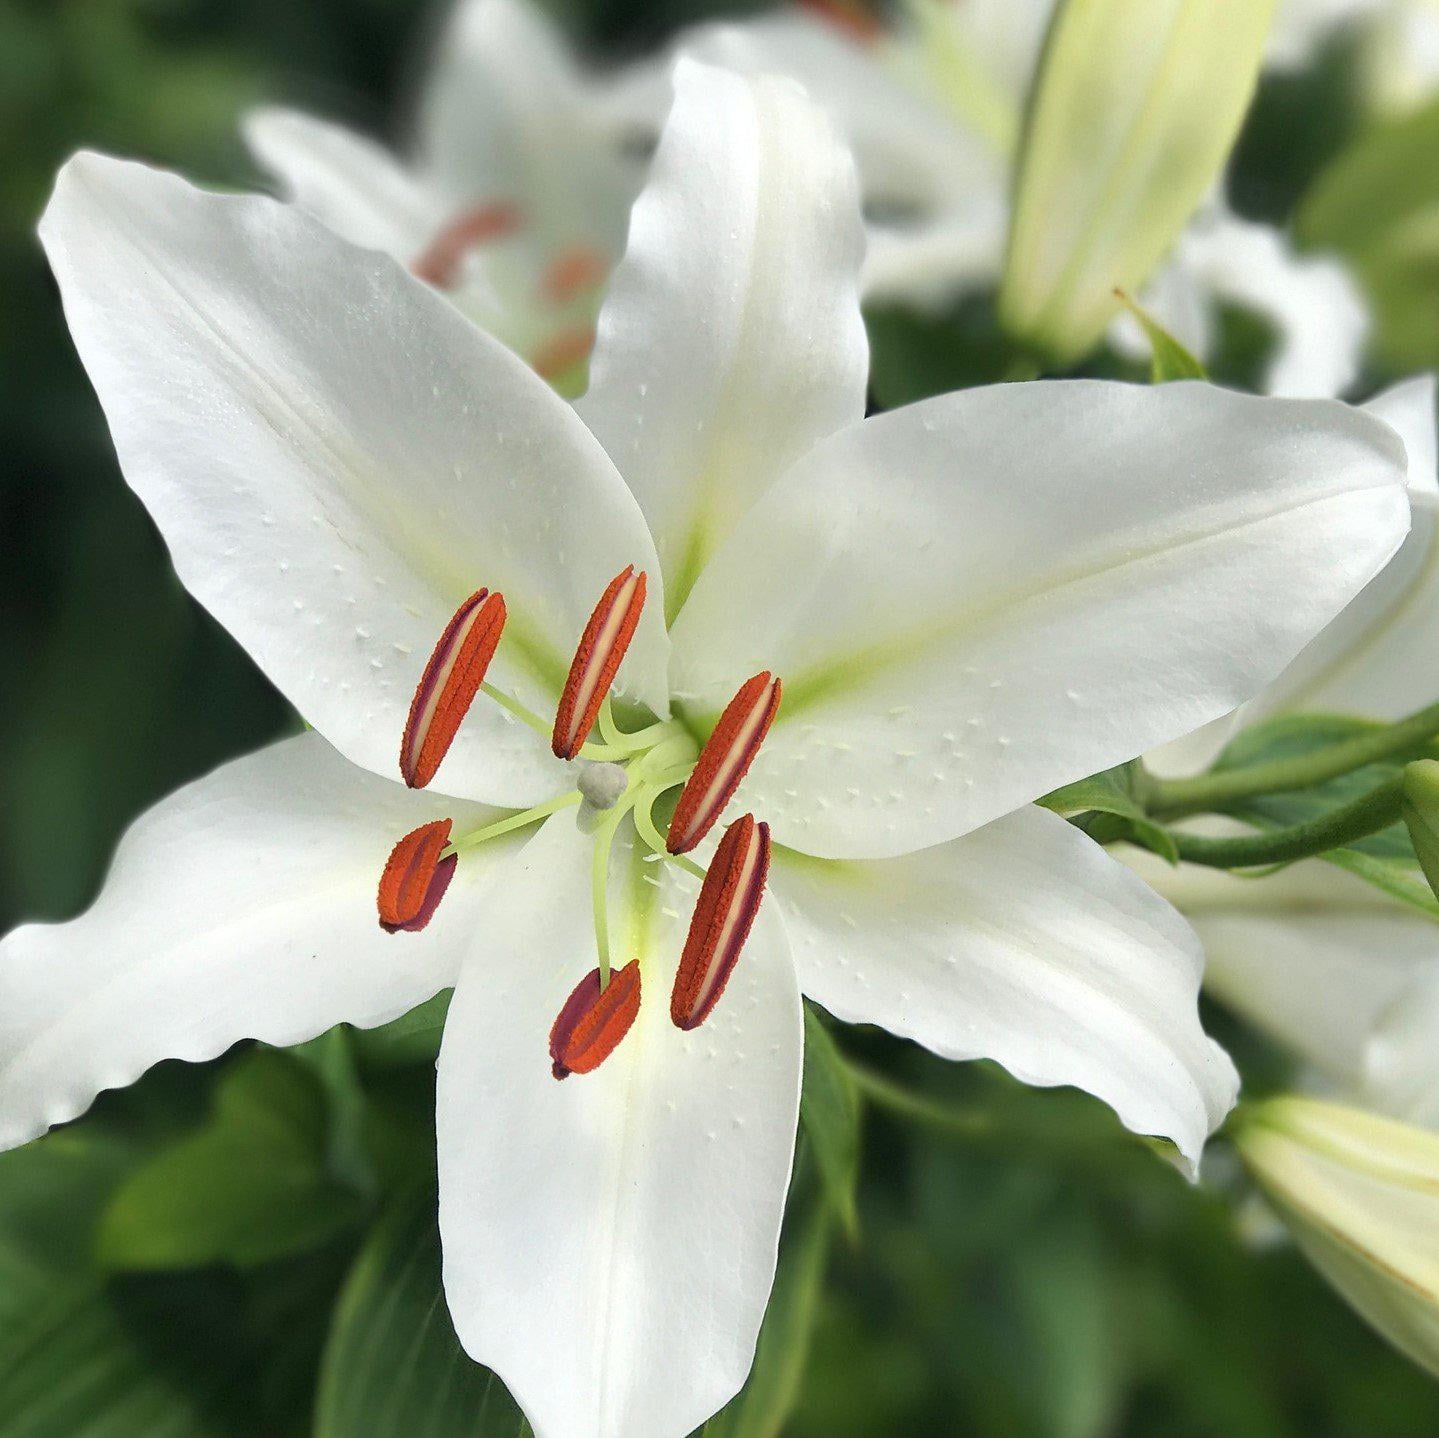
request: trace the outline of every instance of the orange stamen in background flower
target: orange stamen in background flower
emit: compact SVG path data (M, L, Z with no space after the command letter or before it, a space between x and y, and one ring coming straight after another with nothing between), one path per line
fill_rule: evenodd
M410 267L414 276L442 290L451 290L459 283L461 267L466 256L476 245L511 234L520 225L520 213L516 207L507 203L489 203L475 206L462 212L444 226Z
M682 792L671 821L667 837L667 850L674 855L688 852L700 842L727 806L756 756L779 707L782 689L781 682L766 670L746 681L724 710Z
M764 890L770 859L770 827L747 814L730 826L719 845L704 880L689 929L671 996L672 1022L682 1030L692 1030L704 1022L720 998L752 927Z
M532 368L543 379L554 379L585 360L592 351L597 336L593 325L581 325L561 332L539 348L532 360Z
M384 867L378 887L377 904L381 927L389 932L422 930L431 919L452 878L457 860L457 855L440 858L450 836L452 821L447 818L428 823L406 834L394 847Z
M602 254L593 248L585 245L575 245L559 254L549 265L543 276L542 285L546 297L553 303L565 304L584 292L598 287L606 278L608 266Z
M553 1076L560 1080L572 1073L588 1073L598 1067L614 1050L632 1026L639 1010L641 991L641 977L638 959L611 975L609 983L601 991L599 969L593 970L582 979L569 996L552 1026L548 1042Z
M400 769L406 784L413 788L426 787L438 769L486 673L502 635L507 613L502 595L482 589L469 597L449 621L428 661L412 699L400 749Z
M552 748L557 757L572 760L587 739L635 632L646 599L647 575L630 565L612 580L593 611L583 633L561 697L552 736Z
M852 0L797 0L801 7L808 10L847 33L852 38L868 43L877 40L883 31L883 24L878 15L861 3L856 3Z

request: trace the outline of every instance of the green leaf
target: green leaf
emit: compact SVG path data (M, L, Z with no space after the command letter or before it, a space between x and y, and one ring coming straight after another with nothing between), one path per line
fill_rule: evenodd
M1063 815L1080 815L1077 825L1101 842L1114 837L1095 816L1117 816L1127 821L1123 832L1173 863L1179 858L1173 840L1163 827L1149 820L1134 791L1141 770L1132 762L1088 777L1053 792L1037 801L1043 806Z
M275 1050L249 1053L225 1075L217 1087L213 1112L204 1126L160 1151L121 1184L102 1219L98 1240L99 1260L110 1269L174 1269L220 1263L250 1266L313 1248L337 1236L357 1220L361 1207L355 1193L332 1178L325 1167L327 1132L325 1095L318 1078L302 1062Z
M1349 846L1324 853L1322 859L1353 874L1399 900L1439 920L1439 903L1423 876L1409 836L1402 822L1398 822ZM1345 716L1299 715L1266 720L1244 731L1229 744L1215 766L1224 769L1297 757L1382 727L1373 721ZM1353 800L1387 780L1397 777L1405 765L1401 759L1368 765L1309 789L1263 796L1229 808L1227 812L1259 828L1274 829L1309 822Z
M433 1066L437 1059L452 990L446 989L392 1022L371 1030L355 1030L352 1036L352 1050L361 1066L368 1069L389 1069L420 1065Z
M469 1360L454 1333L441 1288L441 1262L435 1193L426 1186L397 1201L369 1234L341 1295L322 1362L314 1438L515 1438L529 1433L528 1425L496 1375Z
M805 1007L805 1048L801 1119L826 1197L851 1237L857 1233L856 1191L859 1169L861 1108L857 1091L832 1038L808 1003Z
M196 1397L170 1375L157 1369L100 1290L78 1282L54 1287L46 1299L0 1330L0 1438L88 1438L92 1435L145 1434L149 1438L204 1438L222 1431L207 1420Z
M798 1400L821 1296L832 1222L824 1204L816 1202L804 1205L800 1215L792 1215L778 1265L775 1283L758 1340L754 1365L742 1391L701 1428L702 1438L778 1438Z
M1439 356L1439 146L1439 104L1439 99L1396 121L1371 127L1322 172L1297 212L1297 229L1304 243L1344 255L1368 292L1377 322L1379 347L1390 365L1404 370L1434 363Z
M1151 346L1151 383L1157 384L1186 379L1208 380L1208 375L1204 367L1177 338L1125 292L1116 290L1116 296L1139 324Z

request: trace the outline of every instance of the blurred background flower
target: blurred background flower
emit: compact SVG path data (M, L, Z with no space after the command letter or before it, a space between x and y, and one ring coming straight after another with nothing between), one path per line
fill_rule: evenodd
M1030 1093L985 1064L956 1069L876 1034L845 1034L860 1077L834 1064L826 1030L811 1019L804 1144L774 1303L754 1378L712 1434L972 1433L1041 1438L1252 1435L1256 1438L1407 1438L1439 1429L1439 1390L1370 1331L1286 1245L1252 1249L1228 1200L1245 1189L1237 1165L1194 1190L1129 1139L1101 1106L1072 1092ZM292 107L344 125L395 154L412 154L421 86L448 15L424 0L0 0L0 353L4 362L0 631L12 659L0 712L0 924L72 915L94 895L121 828L163 793L299 723L226 634L179 589L159 539L121 478L32 231L57 167L80 144L157 161L215 186L272 187L241 141L241 117L260 105ZM441 1015L435 1005L373 1035L334 1034L285 1054L252 1045L198 1071L167 1064L69 1129L0 1159L0 1438L86 1438L90 1435L512 1435L519 1422L500 1385L459 1357L439 1294L433 1199L433 1062ZM1267 224L1300 256L1340 256L1373 313L1355 396L1439 360L1439 25L1427 0L1349 3L1285 0L1223 184L1240 221ZM1017 358L996 319L993 269L988 280L914 303L877 291L869 311L876 407L1003 376ZM558 0L544 7L586 61L615 69L664 52L683 28L759 10L711 0ZM1259 389L1276 356L1275 322L1217 286L1204 345L1215 378ZM1237 1055L1251 1095L1288 1086L1305 1045L1282 1033L1283 1047L1216 1005L1208 1023ZM1077 372L1144 377L1146 366L1104 341L1075 360ZM1372 1062L1423 1054L1423 1032L1391 1023ZM979 119L1016 126L1023 102L1010 90ZM995 76L1026 75L1034 51L997 57ZM837 0L817 8L850 22L874 12ZM1007 8L961 0L983 21Z

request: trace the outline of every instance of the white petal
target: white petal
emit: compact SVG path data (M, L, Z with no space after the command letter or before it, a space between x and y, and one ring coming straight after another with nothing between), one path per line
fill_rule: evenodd
M1235 304L1270 320L1276 332L1276 349L1264 379L1265 393L1297 397L1332 397L1347 389L1356 377L1369 327L1368 309L1347 270L1335 259L1296 255L1279 232L1269 226L1244 221L1218 208L1192 222L1182 235L1169 267L1187 272L1212 305L1216 300ZM1165 324L1173 319L1162 302L1155 306L1156 316ZM1174 332L1187 339L1180 323Z
M923 307L940 307L962 291L981 288L997 277L1009 215L1002 192L997 189L988 193L980 192L969 206L946 213L924 225L870 225L861 285L867 301L904 300Z
M264 106L245 115L242 127L244 138L257 163L282 184L285 198L299 205L351 243L385 251L407 265L416 259L450 215L446 202L410 176L383 147L340 126L293 110Z
M868 43L856 40L836 25L800 8L766 13L744 23L703 25L681 35L676 47L692 57L749 75L774 74L792 77L827 112L854 153L866 205L872 212L905 211L921 222L969 201L977 192L1003 193L1007 167L1002 156L926 89L917 44Z
M1389 428L1333 402L1261 400L1194 383L1148 387L1079 380L967 390L867 420L818 447L754 506L704 575L674 628L673 691L698 725L707 724L746 677L771 668L786 686L778 718L737 801L770 819L779 842L828 857L883 857L960 835L1061 785L1113 765L1227 712L1270 679L1368 581L1401 541L1407 520L1400 447Z
M864 862L821 862L777 848L770 886L785 918L803 991L844 1021L876 1023L952 1059L994 1058L1027 1084L1078 1086L1106 1101L1132 1131L1169 1137L1192 1164L1234 1101L1238 1080L1226 1055L1202 1033L1196 1009L1203 960L1198 942L1174 909L1060 816L1032 807L1017 811L964 838L895 859Z
M683 1438L735 1393L747 1373L772 1280L797 1114L802 1037L799 998L781 925L764 910L720 1003L702 1027L686 1035L671 1025L668 1000L691 899L639 885L654 914L651 940L634 943L627 923L618 925L617 953L642 959L643 993L636 1025L599 1069L558 1082L551 1076L547 1033L571 989L596 962L589 903L590 844L567 817L551 821L527 849L494 908L457 988L439 1061L438 1144L446 1293L459 1337L471 1355L500 1373L541 1438Z
M1428 374L1396 385L1362 407L1396 428L1408 451L1412 520L1410 532L1397 554L1331 625L1313 641L1275 683L1235 717L1241 727L1267 714L1298 711L1348 713L1395 720L1431 703L1439 693L1439 646L1433 639L1439 628L1439 498L1435 478L1435 380Z
M1331 38L1335 30L1354 22L1389 4L1391 0L1280 0L1266 47L1265 63L1277 69L1290 70L1301 68L1312 60L1316 51Z
M862 238L852 163L820 115L790 83L769 77L750 79L682 59L675 72L676 100L660 144L650 184L634 207L628 248L602 312L589 392L577 406L635 492L654 532L674 610L692 585L699 567L755 498L815 441L863 414L868 354L857 291Z
M387 776L397 774L398 745L412 693L432 647L460 602L481 585L504 592L512 618L491 677L541 708L550 705L590 610L611 577L631 561L660 577L643 519L612 465L565 404L525 366L386 257L348 246L298 210L264 198L215 196L141 166L83 154L65 166L41 228L75 340L103 403L124 472L163 532L182 581L228 627L304 716L351 759ZM487 801L523 805L555 793L559 767L536 736L486 701L476 703L437 780L445 789ZM636 694L663 709L665 642L655 600L632 649L627 671Z
M1376 1018L1363 1053L1363 1078L1359 1094L1365 1103L1407 1121L1439 1130L1439 935L1430 921L1430 939L1425 963L1411 983L1402 988ZM1370 945L1362 956L1372 960L1379 951Z
M522 0L461 0L446 29L424 91L420 117L420 164L447 192L466 202L505 201L517 203L540 249L551 252L576 243L596 246L608 259L623 242L625 218L642 176L637 166L625 160L603 121L597 94L579 70L563 38L541 8Z
M1316 860L1256 880L1190 865L1172 867L1152 855L1124 851L1125 860L1185 915L1200 937L1206 957L1205 986L1222 1001L1352 1095L1361 1087L1367 1046L1379 1020L1420 973L1439 968L1439 927L1426 917L1386 899L1363 881Z
M432 922L419 934L387 934L378 925L375 891L387 856L401 835L435 818L452 817L458 833L477 826L491 812L384 781L348 763L316 735L306 734L233 762L166 799L139 820L123 839L101 895L89 911L68 923L23 925L0 942L0 1147L14 1146L82 1113L100 1090L129 1084L161 1059L206 1060L246 1037L286 1046L309 1038L342 1021L366 1027L389 1021L453 982L477 922L483 881L511 847L505 840L464 856Z

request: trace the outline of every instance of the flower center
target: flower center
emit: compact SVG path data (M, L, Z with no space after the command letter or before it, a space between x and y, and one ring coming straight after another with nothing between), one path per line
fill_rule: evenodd
M670 998L671 1021L683 1031L699 1027L718 1004L751 930L766 884L770 854L769 827L748 813L729 825L707 870L688 857L721 818L759 750L781 702L781 682L766 670L747 681L731 700L702 748L679 720L657 721L626 732L613 717L611 690L643 614L648 578L631 564L615 576L596 603L577 645L552 725L485 679L502 637L507 615L503 598L482 588L463 602L443 631L419 679L402 739L399 770L408 786L424 787L436 776L470 706L481 693L548 738L556 757L578 763L574 788L545 802L457 836L448 818L422 826L398 841L383 869L378 898L381 925L391 932L417 932L429 922L453 876L460 855L504 834L531 826L567 807L583 804L593 845L592 900L597 966L573 989L548 1036L555 1078L596 1069L630 1029L641 1005L641 960L634 959L612 975L609 909L611 853L622 824L629 822L648 862L672 862L702 882ZM654 817L655 806L680 787L666 834L662 835Z

